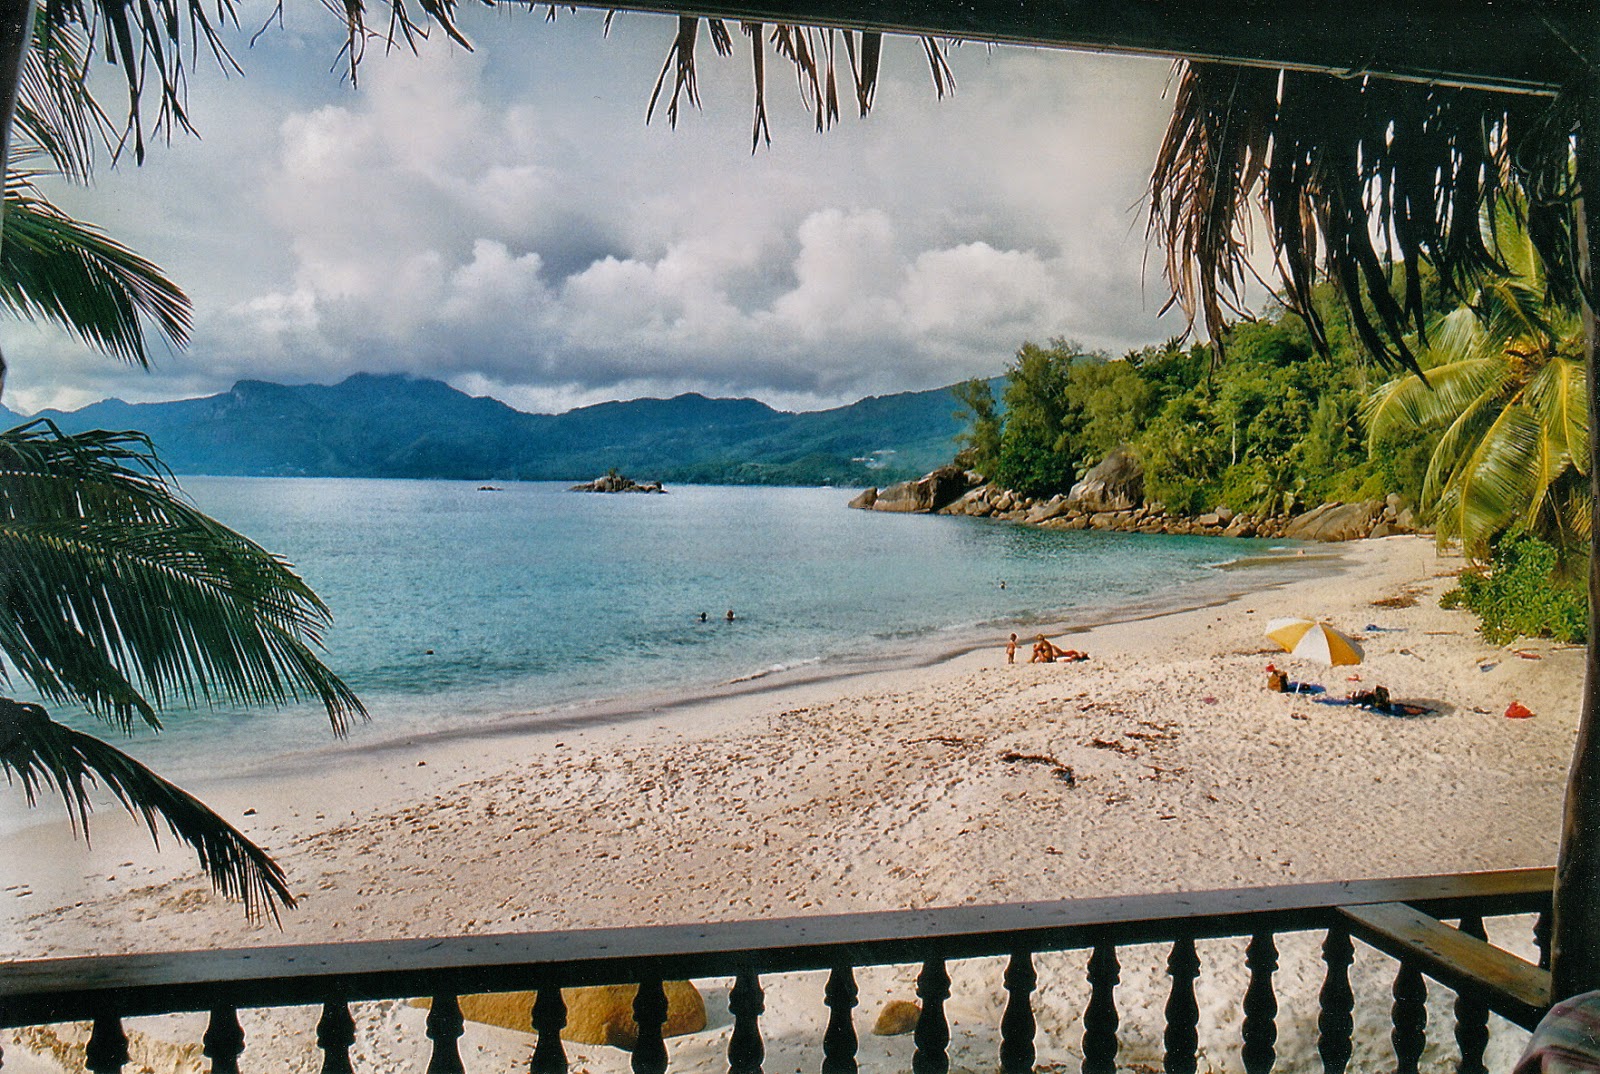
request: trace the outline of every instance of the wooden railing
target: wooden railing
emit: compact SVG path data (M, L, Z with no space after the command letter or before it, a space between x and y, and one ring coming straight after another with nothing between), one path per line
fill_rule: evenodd
M1118 948L1131 944L1169 943L1164 1069L1189 1074L1197 1067L1196 939L1248 936L1241 1036L1243 1065L1249 1074L1269 1072L1275 1063L1277 934L1320 930L1326 973L1320 996L1318 1048L1325 1072L1343 1074L1351 1058L1354 1000L1348 975L1356 939L1399 960L1391 1006L1396 1069L1415 1072L1426 1041L1426 976L1457 991L1455 1032L1462 1072L1482 1072L1490 1011L1530 1028L1549 1004L1549 973L1485 942L1484 917L1537 913L1540 950L1545 950L1553 871L1545 869L1414 878L723 923L26 961L0 966L0 1028L92 1020L86 1063L94 1074L121 1072L129 1059L123 1017L209 1010L203 1045L215 1074L237 1071L243 1044L238 1009L321 1004L317 1038L326 1072L351 1071L352 1001L430 997L431 1074L461 1074L459 994L538 989L529 1027L537 1034L532 1074L565 1074L563 986L640 983L633 1011L640 1033L631 1058L634 1074L664 1074L665 980L732 977L729 1074L760 1074L764 1053L759 1023L764 1008L761 975L801 970L829 970L821 1074L856 1074L855 968L921 963L916 989L923 1008L914 1032L913 1074L946 1074L950 1033L943 1006L950 993L947 960L1009 955L998 1060L1002 1074L1026 1074L1034 1068L1034 953L1090 949L1081 1067L1086 1074L1113 1074L1118 1050Z

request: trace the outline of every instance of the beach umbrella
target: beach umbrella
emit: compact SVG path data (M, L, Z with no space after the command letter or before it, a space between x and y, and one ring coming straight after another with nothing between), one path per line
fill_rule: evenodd
M1360 664L1365 654L1360 645L1346 634L1323 622L1297 617L1272 619L1267 625L1265 635L1294 657L1318 661L1331 666Z

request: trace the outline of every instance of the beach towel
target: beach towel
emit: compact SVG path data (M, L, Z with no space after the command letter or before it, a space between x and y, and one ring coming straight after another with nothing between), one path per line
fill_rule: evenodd
M1536 1028L1513 1074L1589 1074L1600 1071L1600 990L1582 994L1557 1004L1549 1011Z

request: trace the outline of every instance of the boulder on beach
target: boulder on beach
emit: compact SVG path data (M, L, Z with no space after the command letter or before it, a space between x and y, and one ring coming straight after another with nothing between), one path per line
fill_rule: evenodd
M562 1039L587 1045L607 1045L631 1051L637 1040L638 1028L631 1009L639 987L635 985L566 988L561 991L567 1013L567 1022L561 1033ZM465 1020L531 1033L532 1010L538 992L517 992L465 995L458 999ZM663 985L668 1003L667 1019L661 1031L664 1038L699 1032L707 1023L704 1001L693 982L671 980ZM417 1007L431 1007L430 1000L421 999L412 1001Z
M879 490L875 487L869 487L848 502L847 507L854 509L872 509L879 496Z
M1066 502L1071 507L1088 512L1122 511L1134 509L1142 503L1144 490L1142 464L1126 446L1115 449L1091 469L1069 491Z
M882 1007L871 1032L877 1036L895 1036L914 1032L922 1010L916 1002L904 1000L890 1000Z
M1368 536L1384 513L1385 503L1380 499L1348 504L1327 503L1291 519L1283 535L1289 539L1315 541L1340 541L1362 539Z

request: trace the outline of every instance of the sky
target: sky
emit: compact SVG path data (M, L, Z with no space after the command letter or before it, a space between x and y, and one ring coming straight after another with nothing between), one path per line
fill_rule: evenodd
M58 331L0 321L10 373L3 402L12 409L73 408L107 397L144 401L216 394L240 379L332 383L355 371L429 376L529 411L554 412L602 401L685 392L754 397L784 409L811 409L1000 373L1021 343L1063 337L1116 354L1181 333L1176 316L1157 317L1168 293L1144 236L1144 189L1169 109L1166 61L963 44L950 53L957 89L940 101L916 40L888 38L874 111L817 134L786 64L767 65L772 144L752 154L749 41L736 33L734 56L719 59L701 39L701 109L646 124L646 105L674 32L671 18L619 14L606 35L599 13L462 10L471 53L436 35L415 53L370 47L353 88L336 64L343 28L317 3L288 3L284 23L247 42L266 12L246 5L234 49L244 77L195 63L189 109L201 135L152 146L145 164L100 169L93 190L51 189L62 205L152 258L188 291L196 309L192 344L180 353L158 344L150 373L86 350Z

